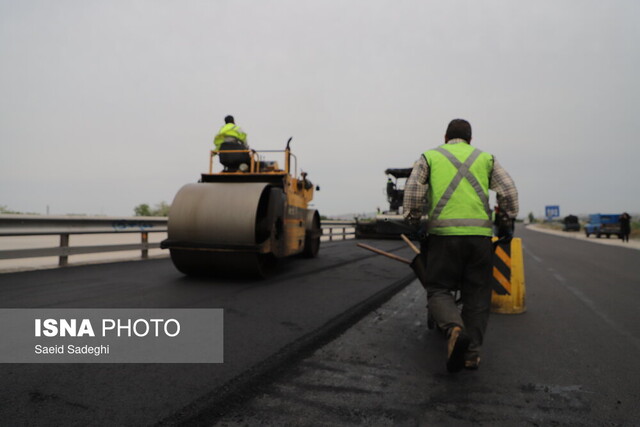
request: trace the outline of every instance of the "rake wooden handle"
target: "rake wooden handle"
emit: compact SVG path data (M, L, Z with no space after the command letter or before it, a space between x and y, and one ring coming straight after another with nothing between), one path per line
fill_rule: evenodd
M402 234L401 233L401 237L409 246L416 254L420 254L420 251L406 235Z
M368 245L361 243L359 243L356 245L362 248L376 253L390 258L394 260L408 264L411 264L411 261L402 257L386 252Z

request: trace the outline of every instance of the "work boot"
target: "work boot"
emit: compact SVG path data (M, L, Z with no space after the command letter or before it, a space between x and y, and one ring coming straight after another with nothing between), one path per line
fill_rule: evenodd
M473 357L473 358L465 360L464 364L464 368L470 370L477 370L479 366L480 361L480 357L478 356Z
M465 354L469 346L470 341L463 329L459 326L455 326L449 329L448 351L447 370L452 373L459 372L465 365Z

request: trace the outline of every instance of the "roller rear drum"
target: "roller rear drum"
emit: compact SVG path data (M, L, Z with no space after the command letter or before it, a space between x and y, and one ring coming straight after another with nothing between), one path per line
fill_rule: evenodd
M271 246L277 247L277 239L273 238L273 231L282 212L283 195L281 190L262 183L244 183L218 184L201 183L185 185L176 195L169 214L167 247L170 248L171 258L177 269L187 275L246 276L266 276L273 270L277 260L273 253L264 253L265 241L271 238L274 242Z

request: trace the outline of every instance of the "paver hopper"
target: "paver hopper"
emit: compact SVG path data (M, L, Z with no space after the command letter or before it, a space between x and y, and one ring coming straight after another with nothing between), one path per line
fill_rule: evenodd
M362 239L399 239L401 234L405 234L410 235L414 238L415 231L405 223L402 213L404 194L404 186L412 171L412 168L389 168L384 171L387 176L386 193L387 200L389 204L389 209L377 214L374 220L360 220L356 219L356 237Z

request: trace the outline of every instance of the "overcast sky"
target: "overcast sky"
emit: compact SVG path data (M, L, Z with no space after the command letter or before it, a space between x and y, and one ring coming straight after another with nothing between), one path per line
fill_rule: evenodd
M322 214L369 212L385 207L385 168L411 166L421 153L442 143L447 123L455 117L471 121L474 145L495 155L516 181L520 195L521 217L531 212L540 217L546 205L560 204L562 216L572 213L640 211L640 121L637 117L640 105L640 1L543 0L539 1L288 0L258 1L64 1L0 0L0 204L14 210L55 214L78 213L128 216L139 203L171 202L178 189L207 170L212 138L228 113L247 131L252 149L283 149L289 135L300 165L321 188L314 202Z

